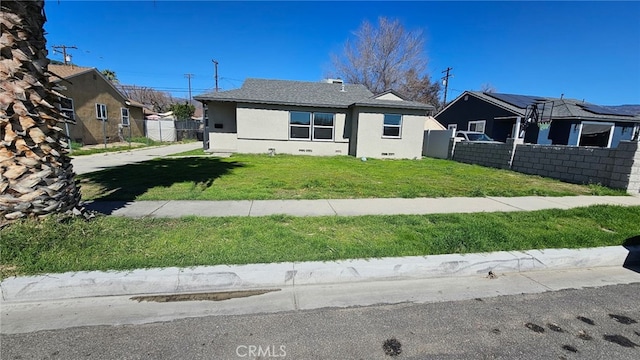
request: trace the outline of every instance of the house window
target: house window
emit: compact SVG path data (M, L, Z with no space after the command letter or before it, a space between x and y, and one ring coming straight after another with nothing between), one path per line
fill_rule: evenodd
M310 139L311 117L311 112L290 112L290 138L295 139Z
M612 137L615 124L614 123L596 122L585 122L580 123L579 134L579 139L578 146L584 146L609 147L611 146Z
M203 111L204 127L207 128L209 127L208 107L208 106L209 105L205 104L203 106Z
M122 124L124 126L130 126L129 108L121 108L121 112Z
M469 121L468 124L468 131L482 132L483 133L485 132L486 120L481 120L477 121Z
M317 140L322 141L333 140L334 124L334 119L335 115L332 113L323 113L301 112L292 111L290 114L290 139L296 139Z
M333 140L334 118L334 114L330 113L313 113L313 140Z
M61 113L67 116L70 120L74 120L75 119L74 114L74 107L73 100L70 98L61 98L60 101L60 109Z
M401 137L402 115L396 114L384 114L383 137L392 137L399 138Z
M99 120L106 121L107 119L107 108L105 104L102 104L96 103L96 118Z
M448 130L452 130L454 133L457 129L457 124L449 124L447 128Z

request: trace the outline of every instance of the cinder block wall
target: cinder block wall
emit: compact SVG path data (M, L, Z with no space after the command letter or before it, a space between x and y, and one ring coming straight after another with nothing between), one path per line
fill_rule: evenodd
M598 184L614 188L626 189L631 194L640 194L640 149L638 141L621 141L617 148L613 149L590 147L536 145L507 143L503 144L464 142L455 143L453 150L453 160L461 162L497 168L508 169L523 173L553 178L568 182L580 184Z
M509 169L513 146L513 144L472 142L460 141L462 142L456 142L453 151L453 160L460 162L504 169Z
M593 148L569 146L529 145L517 145L512 165L512 170L519 172L553 178L573 183L586 184L590 183L610 186L611 175L616 149Z

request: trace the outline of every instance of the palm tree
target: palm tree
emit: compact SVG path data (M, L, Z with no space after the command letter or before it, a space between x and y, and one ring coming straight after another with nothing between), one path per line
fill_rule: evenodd
M53 90L47 75L48 60L43 26L46 20L44 12L44 0L26 1L3 0L0 4L0 25L2 32L0 40L0 111L0 226L18 218L29 217L42 217L50 214L69 212L77 208L80 200L80 193L68 153L68 144L59 123L66 121L66 117L59 112L59 95Z
M118 83L119 82L116 74L115 71L109 69L105 69L101 71L102 75L105 76L106 79L114 83Z

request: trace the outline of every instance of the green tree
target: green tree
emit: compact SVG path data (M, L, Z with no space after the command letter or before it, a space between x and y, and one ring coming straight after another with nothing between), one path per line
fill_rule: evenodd
M106 79L114 83L118 83L119 82L116 74L115 71L109 69L105 69L101 71L102 75L105 76Z
M69 147L64 133L59 125L68 120L59 110L60 97L54 92L48 78L48 60L44 32L44 0L25 1L3 0L0 4L0 28L2 35L0 39L0 111L0 164L0 226L18 218L29 217L39 217L55 213L62 213L77 209L81 196L70 159L67 155Z
M174 104L170 106L170 111L172 111L177 120L190 120L193 115L195 112L195 106L186 102L183 104Z

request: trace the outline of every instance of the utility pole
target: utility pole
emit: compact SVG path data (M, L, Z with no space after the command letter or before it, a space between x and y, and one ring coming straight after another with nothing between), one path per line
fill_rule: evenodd
M191 84L191 79L194 75L189 73L184 75L186 76L184 77L188 78L189 90L189 103L191 106L192 102Z
M64 65L68 65L67 64L69 60L70 63L70 55L68 61L67 55L67 49L77 49L77 47L75 46L71 46L61 45L59 46L52 46L54 52L61 53L63 54L63 59ZM62 49L62 53L60 50L58 49Z
M444 96L444 104L442 105L446 106L447 100L446 101L447 97L448 86L449 80L448 82L449 77L453 77L453 74L450 74L450 71L454 69L453 68L447 67L447 69L443 71L442 72L442 73L446 73L446 75L442 77L443 83L445 87Z
M212 59L212 61L214 64L214 71L215 87L215 91L218 92L218 61Z

